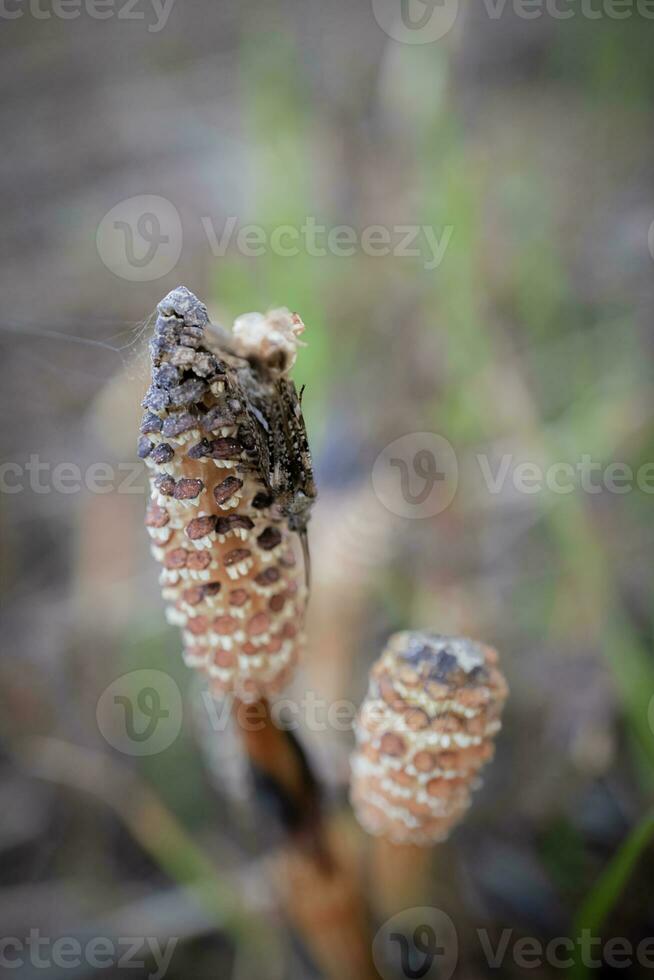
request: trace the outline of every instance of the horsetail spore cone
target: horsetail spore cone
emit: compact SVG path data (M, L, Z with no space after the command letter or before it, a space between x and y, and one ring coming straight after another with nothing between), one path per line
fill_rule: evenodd
M367 831L398 843L425 845L444 840L467 811L479 771L494 755L493 739L501 727L500 716L509 689L500 670L496 650L467 639L419 631L396 633L371 671L369 689L356 721L357 748L352 760L351 798L357 817Z
M303 325L299 317L284 310L240 317L232 334L210 324L205 306L184 287L177 287L158 306L154 337L151 341L152 382L146 394L138 451L150 469L151 500L145 517L154 556L162 565L160 581L169 621L181 627L185 661L206 673L216 694L234 692L247 702L277 694L289 679L299 655L307 596L306 527L315 492L310 456L298 393L286 374L293 364Z

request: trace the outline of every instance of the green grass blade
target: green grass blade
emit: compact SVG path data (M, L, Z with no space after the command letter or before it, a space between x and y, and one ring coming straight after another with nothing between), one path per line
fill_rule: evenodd
M596 936L604 921L622 893L639 857L654 835L654 810L651 810L630 833L597 881L586 898L576 918L574 935L579 937L584 929L589 931L591 935ZM589 975L589 968L578 959L570 972L570 980L582 980Z

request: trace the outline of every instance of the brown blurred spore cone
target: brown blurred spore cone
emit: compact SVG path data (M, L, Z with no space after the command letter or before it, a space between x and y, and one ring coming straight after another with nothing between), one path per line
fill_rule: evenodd
M352 760L351 800L360 823L369 832L396 842L425 845L445 840L469 806L480 768L494 757L493 739L501 726L500 715L509 690L499 668L497 652L489 647L461 637L448 637L426 631L400 632L391 637L382 655L371 670L369 688L355 725L357 747Z

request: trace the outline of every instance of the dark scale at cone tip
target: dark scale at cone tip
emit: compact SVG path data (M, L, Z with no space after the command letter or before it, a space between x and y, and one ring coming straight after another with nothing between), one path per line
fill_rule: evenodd
M417 631L406 635L406 647L400 653L401 658L416 668L427 667L429 678L445 684L456 672L464 670L470 680L475 679L484 668L484 655L479 645L473 641L462 637L449 637L434 633Z
M183 286L178 286L169 293L158 305L158 312L164 316L175 316L183 319L190 325L204 326L208 321L208 316L206 308L190 290Z

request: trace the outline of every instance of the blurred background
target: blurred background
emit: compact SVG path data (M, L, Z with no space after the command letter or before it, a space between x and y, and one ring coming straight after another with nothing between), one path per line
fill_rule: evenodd
M313 692L323 705L361 702L369 668L393 629L428 627L481 639L498 647L511 690L497 754L469 816L449 841L424 857L430 880L425 903L449 914L460 937L455 978L497 976L476 931L483 930L494 950L510 929L501 977L608 975L611 963L561 965L546 957L528 969L512 951L518 939L593 936L637 944L654 935L652 793L654 781L653 461L654 174L652 24L647 4L422 3L176 0L48 5L8 0L0 12L2 79L0 393L3 657L0 666L0 934L25 943L31 929L48 938L35 962L34 946L2 946L18 977L296 978L320 975L277 907L264 870L273 843L252 808L249 782L228 722L209 710L200 682L180 662L178 628L167 626L142 520L147 481L135 454L152 310L180 282L204 299L216 321L285 304L308 324L297 368L320 493L310 534L314 578L306 662L289 696ZM329 803L364 856L375 847L355 828L347 806L348 760L354 739L346 724L306 722L301 739L327 786ZM52 949L57 936L87 942L137 936L145 940L130 964L104 952L77 965ZM103 710L115 691L134 697L135 727L147 728L167 691L167 727L156 743L126 737L127 715ZM439 476L425 506L421 499L425 453L437 462ZM622 976L646 976L654 958L650 952L623 964Z

